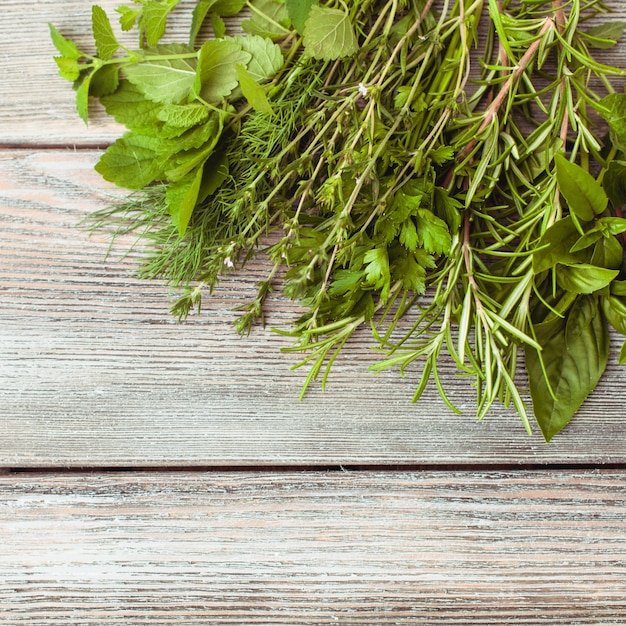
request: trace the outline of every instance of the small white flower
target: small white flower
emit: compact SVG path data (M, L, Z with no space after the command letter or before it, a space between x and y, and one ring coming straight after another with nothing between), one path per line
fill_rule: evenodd
M226 267L231 269L234 268L234 264L229 256L224 259L224 264Z
M368 97L367 96L369 92L368 88L363 83L359 83L358 88L359 93L364 97Z

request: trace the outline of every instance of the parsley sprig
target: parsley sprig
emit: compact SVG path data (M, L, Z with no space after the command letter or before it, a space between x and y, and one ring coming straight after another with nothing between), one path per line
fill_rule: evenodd
M534 417L547 441L568 423L600 379L609 358L609 326L626 335L626 296L623 255L626 221L620 212L626 198L626 96L616 86L626 72L597 61L593 51L616 45L624 25L614 21L587 26L586 21L607 11L599 1L521 0L366 0L359 2L300 0L199 0L194 10L188 43L160 44L174 0L141 0L118 9L123 30L138 29L139 49L122 47L104 10L93 6L92 24L97 53L86 53L50 26L61 75L75 84L78 114L87 121L89 96L95 96L128 131L106 150L96 168L104 178L136 192L127 201L95 214L93 223L141 233L150 251L140 275L165 278L184 293L173 305L173 313L184 318L227 271L242 268L251 257L263 251L273 263L254 300L243 307L236 328L245 334L264 316L266 295L279 286L302 310L288 334L308 371L302 392L320 376L324 385L336 357L355 331L369 326L382 359L371 367L377 372L391 366L405 373L419 367L414 401L432 379L447 405L457 411L444 386L441 363L448 358L475 384L478 418L486 416L496 401L514 405L529 433L532 417L519 376L521 356L526 367ZM244 34L229 35L224 17L240 17Z

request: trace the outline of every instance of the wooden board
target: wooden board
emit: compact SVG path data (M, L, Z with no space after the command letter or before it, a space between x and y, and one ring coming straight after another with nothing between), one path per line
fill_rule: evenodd
M433 624L598 625L623 624L626 611L626 474L611 472L477 472L374 473L368 472L181 474L15 475L0 477L0 530L4 544L0 567L0 621L5 624L73 624L105 626L109 624L368 625Z

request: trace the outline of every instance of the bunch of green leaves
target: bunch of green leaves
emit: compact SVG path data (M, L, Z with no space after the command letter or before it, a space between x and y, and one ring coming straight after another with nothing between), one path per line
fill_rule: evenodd
M476 385L478 417L485 416L496 400L513 404L530 432L529 410L518 381L519 357L524 354L535 417L546 440L564 427L599 380L608 357L608 322L621 333L626 326L621 242L626 105L609 80L626 72L595 61L593 49L615 46L623 27L616 22L585 29L585 20L605 10L599 2L445 0L434 7L432 0L368 0L358 3L306 0L199 0L194 9L188 44L159 44L173 0L142 0L137 7L118 8L123 28L139 27L140 49L131 51L120 45L104 12L94 6L92 27L98 54L85 53L51 26L61 74L75 83L78 113L86 120L88 95L99 97L108 112L130 130L104 153L97 169L105 178L137 192L124 204L98 213L97 224L122 221L121 229L141 231L151 251L140 273L146 277L162 277L185 291L172 310L184 318L227 270L241 267L262 249L274 263L253 301L244 306L236 328L245 334L263 315L266 296L281 282L283 293L305 309L289 334L309 371L304 389L321 374L324 384L337 355L355 330L368 325L385 357L372 368L400 367L402 373L422 362L414 399L418 399L431 378L452 410L439 370L445 352ZM485 47L477 58L477 25L488 13ZM244 34L228 35L224 17L239 16ZM605 138L593 121L594 110L604 117L612 131ZM200 43L209 23L214 35ZM597 180L589 172L591 166L601 169Z

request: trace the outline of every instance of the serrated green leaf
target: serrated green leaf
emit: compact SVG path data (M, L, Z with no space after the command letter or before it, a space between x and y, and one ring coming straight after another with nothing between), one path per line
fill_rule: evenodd
M214 35L217 39L225 37L227 32L226 24L222 17L215 13L211 13L211 24Z
M241 90L247 101L254 110L271 115L273 111L264 90L243 65L237 64L236 66L237 76Z
M77 60L84 56L82 52L78 48L75 43L65 37L55 28L53 24L48 23L51 39L55 47L60 54L67 59Z
M607 365L609 353L609 336L607 326L603 316L598 309L596 297L584 296L579 298L567 315L567 324L561 324L560 331L547 333L540 341L543 348L541 353L547 376L547 382L538 352L530 346L525 347L526 362L535 417L547 443L569 423L587 397L595 388Z
M115 65L105 65L93 73L90 86L90 95L99 98L114 93L117 89L119 85L119 67Z
M423 294L425 290L426 268L417 261L414 254L408 253L395 258L393 263L392 272L394 281L401 280L404 288L418 294Z
M447 224L427 209L418 209L416 217L416 221L418 240L421 246L428 252L434 254L449 254L452 243L451 236Z
M162 143L157 137L142 135L134 132L130 132L125 134L106 150L95 167L96 171L106 180L127 189L140 189L161 178L163 170L160 164L160 153L162 149Z
M417 228L413 219L409 218L402 224L399 236L399 240L402 245L410 251L415 252L419 244L419 240L417 232Z
M233 41L219 40L209 40L201 47L197 70L193 85L193 95L202 97L207 102L216 103L229 96L238 84L236 64L246 65L250 61L251 55L243 51L239 45Z
M196 77L197 61L195 55L191 49L181 44L166 44L147 50L146 54L150 56L151 60L125 66L124 71L127 79L141 90L147 98L155 102L167 104L180 104L186 102L192 91ZM169 59L164 57L189 53L190 58L179 58ZM153 58L161 56L165 58Z
M244 37L240 36L236 36L231 39L227 38L237 44L242 50L250 55L250 59L246 66L246 68L254 80L260 83L274 76L284 66L284 58L280 47L268 38L255 35L249 35Z
M179 236L183 237L187 229L190 220L197 203L203 175L203 165L200 165L196 170L177 182L172 183L168 185L166 193L166 201L169 213L173 224L178 228Z
M90 90L90 85L93 74L92 72L84 76L84 77L76 89L76 107L78 114L83 121L88 125L89 94Z
M386 247L379 247L368 250L364 255L365 271L365 279L371 286L381 290L381 299L385 300L389 292L391 279L390 273L388 252Z
M251 35L257 35L274 39L282 39L288 31L290 21L285 4L274 0L252 0L251 4L251 18L241 22L241 26L244 31Z
M190 38L189 45L193 47L204 23L210 12L213 29L214 38L222 38L225 34L225 26L221 17L236 15L242 10L245 5L245 0L200 0L194 8L192 15L192 23L190 31Z
M567 160L563 154L557 153L555 157L557 184L561 193L566 200L571 211L580 219L584 221L592 221L595 216L600 214L607 208L608 198L601 185L583 168Z
M106 112L114 118L116 122L124 125L129 129L140 131L149 135L151 130L156 136L158 132L159 119L158 114L163 105L148 100L141 89L127 80L122 80L116 92L110 95L102 97L101 101L105 108Z
M204 122L208 119L209 115L208 109L204 106L200 104L193 103L185 105L163 105L157 113L157 118L161 121L171 126L187 129Z
M141 25L145 35L147 46L152 47L156 46L165 33L166 29L168 15L176 6L181 0L168 0L164 2L160 0L143 0L143 7L141 19Z
M598 104L599 113L608 121L611 140L614 146L622 152L626 152L626 94L622 93L614 93L602 99Z
M316 59L331 60L352 56L358 49L358 42L348 14L342 10L312 5L303 32L303 42L306 54Z
M92 29L99 57L103 60L111 60L120 47L113 31L108 17L105 11L99 5L92 5Z
M122 30L126 32L131 30L134 26L137 20L141 14L141 9L133 9L127 6L121 5L116 8L115 11L120 14L119 22Z
M59 69L59 75L66 80L73 82L79 78L81 69L81 65L74 59L63 57L53 57Z
M202 202L208 197L215 193L229 177L229 162L226 153L214 153L209 157L204 166L204 171L202 183L198 196L198 202Z
M320 0L285 0L285 5L291 21L295 29L301 34L303 33L306 21L309 15L312 6L318 4Z

